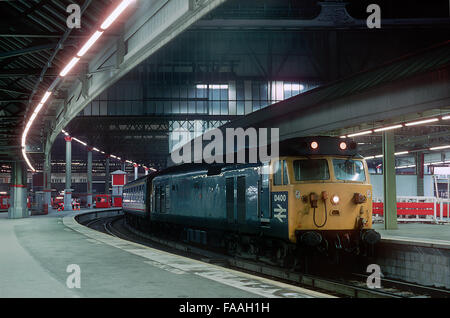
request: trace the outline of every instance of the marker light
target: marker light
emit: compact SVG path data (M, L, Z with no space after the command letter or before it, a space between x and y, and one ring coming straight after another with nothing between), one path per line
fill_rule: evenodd
M349 136L347 137L353 137L358 136L365 135L373 133L373 131L371 130L367 131L365 131L357 133L347 135Z
M390 130L401 128L404 126L401 124L397 125L396 125L380 128L376 129L373 131L378 132Z
M315 150L318 149L319 145L318 146L318 142L314 141L310 144L311 149Z
M413 126L423 124L434 122L435 122L439 120L438 118L434 118L430 119L418 121L407 123L406 122L405 126Z
M77 54L79 58L80 57L81 57L85 55L85 54L92 46L101 36L104 33L101 31L96 31L91 37L84 45Z
M331 198L331 202L334 206L335 205L339 204L340 199L338 195L333 195Z
M120 4L111 14L103 23L101 26L101 29L106 30L117 18L134 0L123 0Z
M77 64L80 59L81 58L75 57L67 64L67 65L60 74L61 78L62 77L66 76L71 69Z
M347 148L347 144L345 142L341 142L339 146L341 150L346 150Z

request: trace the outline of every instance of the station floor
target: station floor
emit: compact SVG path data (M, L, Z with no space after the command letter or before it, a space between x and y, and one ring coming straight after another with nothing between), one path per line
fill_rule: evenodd
M376 223L372 227L381 234L382 240L394 242L394 241L406 243L410 243L412 245L416 245L420 243L423 245L428 245L437 247L450 248L450 224L435 224L413 223L398 223L398 229L394 230L384 230L384 224Z
M157 250L130 242L95 231L78 224L72 216L85 211L73 212L52 212L46 216L34 216L26 219L12 220L7 219L7 213L0 213L0 297L50 298L55 297L123 297L152 298L165 297L196 298L201 297L216 298L291 297L328 297L327 295L242 273ZM69 289L66 284L67 280L73 283L73 272L67 272L68 266L72 264L78 265L81 271L80 279L81 285L79 289Z

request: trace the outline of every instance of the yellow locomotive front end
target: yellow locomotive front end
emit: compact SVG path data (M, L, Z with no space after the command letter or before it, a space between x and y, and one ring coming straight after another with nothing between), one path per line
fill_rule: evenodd
M375 245L380 239L380 235L372 229L372 187L366 163L362 157L343 151L321 151L326 154L321 154L318 149L315 153L313 147L319 147L319 142L312 141L310 145L311 154L299 156L286 156L272 162L273 171L272 190L279 193L283 192L288 194L288 222L289 240L294 243L309 246L316 246L323 243L339 246L355 246L362 242ZM347 147L347 143L341 142L341 148Z

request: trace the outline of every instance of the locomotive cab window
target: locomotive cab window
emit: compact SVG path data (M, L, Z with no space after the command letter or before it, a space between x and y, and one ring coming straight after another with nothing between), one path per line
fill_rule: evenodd
M287 163L286 160L283 160L283 185L285 185L289 184L288 173Z
M276 185L282 185L282 170L281 161L279 160L273 162L273 184Z
M287 161L285 160L278 160L273 162L273 184L276 185L285 185L289 184Z
M295 181L304 181L325 180L329 180L330 178L328 163L326 159L307 159L303 160L296 160L293 162Z
M362 161L357 160L341 159L333 159L333 163L334 173L337 180L350 181L364 182L366 179L364 166Z

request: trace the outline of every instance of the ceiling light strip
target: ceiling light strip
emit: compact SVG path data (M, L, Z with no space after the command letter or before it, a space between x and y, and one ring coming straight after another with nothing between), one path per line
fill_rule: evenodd
M70 61L63 69L60 73L60 77L56 78L51 85L48 90L44 95L41 101L36 108L30 118L23 132L21 141L22 153L23 157L27 164L30 169L34 172L36 171L32 165L27 155L26 150L26 141L28 133L31 127L33 122L51 95L53 90L60 81L61 77L65 77L73 68L79 61L82 56L84 56L97 40L101 37L104 32L125 10L134 0L123 0L114 10L111 14L103 23L101 26L101 30L97 30L82 47L76 56L73 57ZM63 133L67 134L63 130Z

